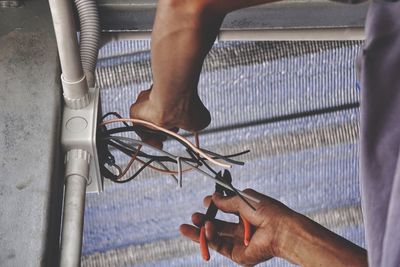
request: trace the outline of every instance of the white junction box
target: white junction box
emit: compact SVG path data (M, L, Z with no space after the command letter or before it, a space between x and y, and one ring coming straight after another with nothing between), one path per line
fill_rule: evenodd
M90 164L88 184L86 190L87 193L98 193L103 192L104 181L101 175L96 144L96 137L99 101L99 87L89 88L89 105L81 109L72 109L65 105L64 108L62 123L62 132L61 141L63 150L65 153L73 149L78 149L87 151L90 155Z

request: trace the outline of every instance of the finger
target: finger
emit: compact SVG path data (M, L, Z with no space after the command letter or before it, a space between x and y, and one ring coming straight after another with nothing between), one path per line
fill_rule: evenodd
M235 242L232 238L224 236L219 236L218 238L211 241L208 241L208 246L220 254L230 259L231 259L232 251L234 247Z
M207 244L208 246L222 255L226 257L231 258L231 254L233 247L233 241L228 237L220 237L209 242L207 239ZM200 243L200 229L190 225L185 224L180 226L180 232L186 237L197 243ZM207 254L205 250L205 248L201 248L201 253L203 258L207 260ZM208 260L209 258L209 253L208 255ZM208 253L208 248L207 251Z
M208 208L212 200L212 196L210 195L206 196L203 200L203 204L205 208Z
M261 225L263 221L263 217L257 212L257 208L261 204L252 202L251 204L256 207L256 212L244 202L239 196L225 197L220 194L216 193L211 197L216 206L221 210L228 213L238 213L246 219L253 225L257 226ZM247 188L244 192L256 198L261 200L263 196L255 191Z
M149 94L150 94L152 88L151 87L149 89L143 90L142 90L137 97L137 100L135 101L141 102L139 101L147 100L149 98Z
M163 142L161 140L153 138L145 138L147 139L142 139L143 142L147 143L147 144L159 149L162 149L163 147Z
M199 238L200 232L199 228L196 227L191 225L186 224L182 224L179 229L182 235L190 239L195 242L199 243Z
M240 206L239 197L237 196L225 196L217 192L212 195L212 200L217 207L219 209L227 213L235 213L239 212Z
M196 213L192 214L192 215L191 219L193 223L193 224L197 226L197 227L201 227L204 223L204 219L205 215L201 213Z
M235 242L233 238L225 236L217 236L219 237L212 240L208 240L208 246L222 255L226 257L231 259L232 252ZM191 225L184 224L180 226L180 231L182 235L188 238L197 243L199 243L200 235L200 229Z
M215 236L217 235L221 236L234 237L242 238L244 233L242 226L236 223L226 222L221 220L215 219L211 220L213 221L206 221L205 223L206 231L206 235L208 240L212 240L217 237ZM198 227L199 227L203 226L204 222L204 217L205 215L200 213L196 213L192 215L192 222Z
M152 89L147 89L149 90L144 90L140 92L136 99L135 103L132 104L130 108L130 117L133 118L141 118L144 117L140 115L147 115L145 114L141 114L143 113L142 108L142 104L148 101L151 90Z
M167 140L165 139L167 138L156 135L145 133L139 130L137 130L136 133L140 138L141 140L147 144L157 148L160 149L162 149L163 145L163 141Z

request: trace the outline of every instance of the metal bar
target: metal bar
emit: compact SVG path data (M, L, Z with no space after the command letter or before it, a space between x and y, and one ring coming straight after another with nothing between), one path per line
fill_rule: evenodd
M217 38L218 41L318 41L341 40L364 40L365 35L363 28L318 28L316 29L270 29L248 30L221 30ZM103 45L109 42L127 40L151 40L151 32L141 32L123 32L105 33L103 34L102 45Z
M364 40L364 28L316 28L314 29L273 29L251 30L223 30L219 33L218 40L223 41L318 41L341 40Z

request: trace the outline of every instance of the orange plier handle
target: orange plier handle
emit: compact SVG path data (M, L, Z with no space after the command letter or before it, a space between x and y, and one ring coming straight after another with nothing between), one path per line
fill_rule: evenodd
M205 225L200 228L200 239L199 237L201 255L202 257L205 261L209 261L210 259L210 255L208 245L208 241L206 237L205 229ZM242 216L240 216L241 219L243 224L244 230L244 238L243 242L245 246L249 245L252 234L252 227L250 223Z
M199 237L201 256L205 261L209 261L210 257L209 249L205 231L205 222L208 220L213 220L217 213L218 209L212 201L211 201L210 205L207 210L203 224L200 229L200 237ZM252 234L252 226L243 216L239 215L243 224L244 230L244 239L243 241L245 246L249 245ZM225 170L223 176L222 176L220 171L217 175L217 179L218 178L229 184L231 183L232 179L229 171ZM228 196L236 195L233 191L228 191L217 183L215 191L222 194L224 193Z

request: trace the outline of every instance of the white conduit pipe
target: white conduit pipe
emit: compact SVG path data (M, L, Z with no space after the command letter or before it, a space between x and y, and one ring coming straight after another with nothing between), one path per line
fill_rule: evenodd
M65 267L71 267L80 266L82 242L83 224L85 201L86 189L89 178L90 154L86 151L78 149L73 149L68 151L66 156L65 189L61 240L60 255L60 266ZM70 0L49 0L58 47L62 72L61 78L64 92L64 98L67 106L72 109L82 109L89 104L88 84L82 67L72 7ZM97 59L98 45L93 47L90 42L84 41L84 51L89 51L90 56L95 52L94 63L86 58L85 62L89 62L89 71L93 72ZM93 23L90 19L85 20L83 28L89 29L89 33L99 28L98 15ZM82 5L81 8L85 18L92 17L92 9L87 7L87 5ZM99 38L99 30L94 33L98 35L94 42L98 44ZM85 40L90 39L90 34L85 34ZM95 5L95 12L97 15L97 8ZM94 84L94 75L92 75Z
M62 234L61 238L60 267L73 267L80 266L81 257L82 241L83 226L85 202L86 188L89 177L90 154L85 151L77 149L68 151L67 158L65 180L65 190L63 214Z
M92 0L75 0L75 4L78 12L80 23L80 52L82 63L82 65L89 87L94 87L95 83L95 75L94 75L98 54L100 43L101 32L100 27L100 21L96 1Z
M61 79L63 85L65 103L72 109L79 109L89 105L88 88L85 76L83 72L79 52L76 30L71 2L68 0L49 0L49 3L52 16L57 43L60 60L62 71Z

